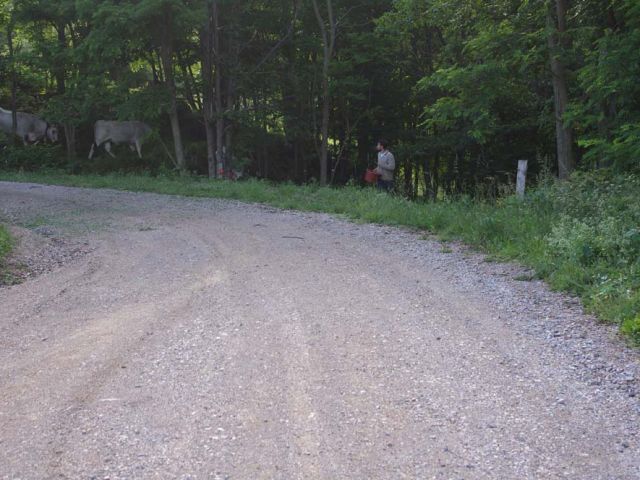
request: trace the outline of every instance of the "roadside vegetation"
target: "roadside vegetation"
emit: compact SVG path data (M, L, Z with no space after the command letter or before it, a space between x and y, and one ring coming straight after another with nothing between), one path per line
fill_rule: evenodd
M498 260L515 260L533 269L539 277L548 281L553 288L579 295L588 310L596 314L603 320L619 324L626 335L640 345L640 201L640 176L629 174L616 175L602 171L575 174L570 182L559 182L552 179L544 180L521 201L511 195L495 201L479 200L466 195L436 202L414 202L399 196L390 197L373 189L354 186L331 188L309 185L278 184L254 179L240 182L213 181L200 177L137 175L133 174L71 175L59 171L24 173L0 172L0 179L82 187L103 188L199 197L225 198L266 204L281 208L338 214L356 221L411 227L431 231L444 240L456 239L482 250Z
M0 262L2 262L10 252L12 247L12 240L10 235L6 227L0 224Z
M0 284L3 284L3 279L5 275L5 261L8 255L11 251L13 245L13 241L11 236L8 230L4 225L0 224Z

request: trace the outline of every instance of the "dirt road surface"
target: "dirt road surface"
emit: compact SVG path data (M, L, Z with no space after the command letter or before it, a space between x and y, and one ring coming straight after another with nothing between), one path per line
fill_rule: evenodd
M540 281L523 281L517 267L484 262L481 257L454 246L453 251L416 233L385 227L353 224L324 215L294 213L233 202L7 183L0 183L0 218L52 243L85 250L23 284L0 289L0 479L640 479L638 355L615 336L615 330L584 315L575 301L549 291Z

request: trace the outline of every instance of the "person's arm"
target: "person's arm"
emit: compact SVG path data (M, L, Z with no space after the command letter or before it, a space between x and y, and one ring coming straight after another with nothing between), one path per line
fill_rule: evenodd
M373 170L375 174L380 175L382 174L381 170L380 170L382 166L381 163L381 156L382 155L378 154L378 159L376 168Z

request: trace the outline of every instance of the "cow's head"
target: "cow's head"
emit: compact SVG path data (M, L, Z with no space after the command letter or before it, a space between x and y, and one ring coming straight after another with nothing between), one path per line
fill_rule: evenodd
M57 127L53 125L48 125L47 128L46 132L46 136L49 141L53 143L57 143L59 139L59 134L58 129Z

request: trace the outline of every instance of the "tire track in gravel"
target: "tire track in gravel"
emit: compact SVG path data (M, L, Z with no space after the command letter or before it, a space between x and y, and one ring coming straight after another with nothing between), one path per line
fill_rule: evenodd
M43 212L69 220L75 214L79 225L105 225L79 237L91 245L92 253L22 285L0 291L0 478L78 478L329 479L334 478L631 480L640 477L640 408L622 389L603 389L588 370L557 342L519 322L549 314L535 290L522 300L533 307L523 316L487 291L516 292L502 276L492 289L484 289L480 277L461 256L441 254L438 245L419 241L414 234L388 228L354 225L322 215L293 213L230 202L53 187L37 188L0 182L0 206L14 219L28 219ZM593 323L588 341L613 358L639 358L609 339ZM581 323L590 321L554 304L558 317ZM67 235L77 235L79 229L68 223Z

